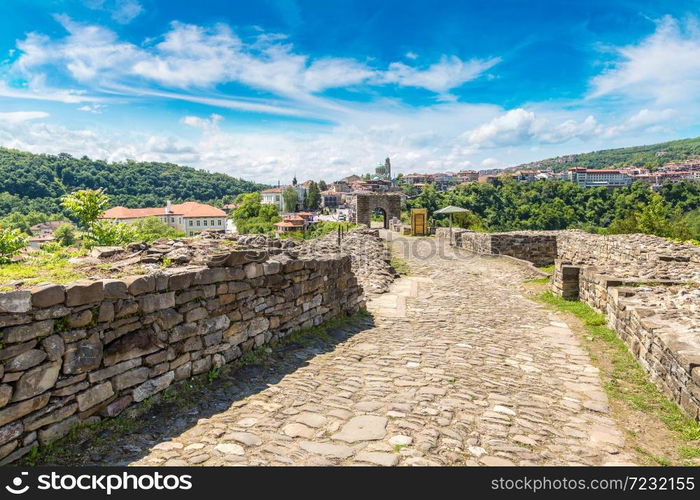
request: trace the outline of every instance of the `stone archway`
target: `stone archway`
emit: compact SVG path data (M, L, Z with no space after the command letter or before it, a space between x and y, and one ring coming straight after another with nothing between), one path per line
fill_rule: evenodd
M371 214L377 209L383 210L385 215L384 220L384 227L388 229L389 225L389 220L394 217L400 218L401 214L401 195L392 193L390 194L354 194L348 196L350 205L352 209L352 221L358 224L363 224L370 228L371 222Z

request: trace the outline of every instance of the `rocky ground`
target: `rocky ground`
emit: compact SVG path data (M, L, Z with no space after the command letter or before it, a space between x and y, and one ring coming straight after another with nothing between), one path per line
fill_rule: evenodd
M333 330L328 343L290 346L276 350L274 362L245 368L217 384L218 390L204 390L187 406L174 406L169 419L162 414L145 414L132 430L101 446L81 442L69 454L78 463L153 465L327 465L331 464L410 465L597 465L629 462L622 433L616 426L595 367L563 319L522 295L518 284L532 272L509 260L484 257L455 257L449 249L424 260L420 247L412 244L406 253L412 277L398 279L386 294L375 296L368 304L371 316L350 327ZM402 243L396 242L394 251L402 251Z

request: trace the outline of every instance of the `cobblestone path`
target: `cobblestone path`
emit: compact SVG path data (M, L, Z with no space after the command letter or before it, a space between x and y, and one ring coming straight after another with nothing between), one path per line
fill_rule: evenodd
M309 358L307 363L264 388L203 419L170 440L158 443L134 464L145 465L316 465L339 464L411 465L541 465L630 463L622 451L624 437L613 421L596 370L568 327L553 313L522 296L519 285L531 271L509 260L477 257L456 259L434 257L424 260L410 254L411 276L395 282L390 293L375 298L367 305L374 318L368 325L330 350Z

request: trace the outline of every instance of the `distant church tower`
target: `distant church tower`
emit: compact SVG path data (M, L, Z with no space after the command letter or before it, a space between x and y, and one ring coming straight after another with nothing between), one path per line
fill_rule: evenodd
M378 178L382 180L386 180L390 181L392 179L391 174L391 168L390 159L386 158L384 165L380 163L375 169L375 178Z
M293 186L296 186L298 182L297 181L296 176L294 176L292 183Z

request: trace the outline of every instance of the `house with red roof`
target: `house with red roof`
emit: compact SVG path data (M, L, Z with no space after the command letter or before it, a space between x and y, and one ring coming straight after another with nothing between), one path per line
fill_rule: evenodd
M135 209L119 206L108 209L103 214L102 219L111 220L115 222L134 222L149 217L154 217L176 229L183 232L188 236L192 236L202 231L225 232L227 213L213 206L196 202L187 202L180 204L172 204L168 201L165 207Z

